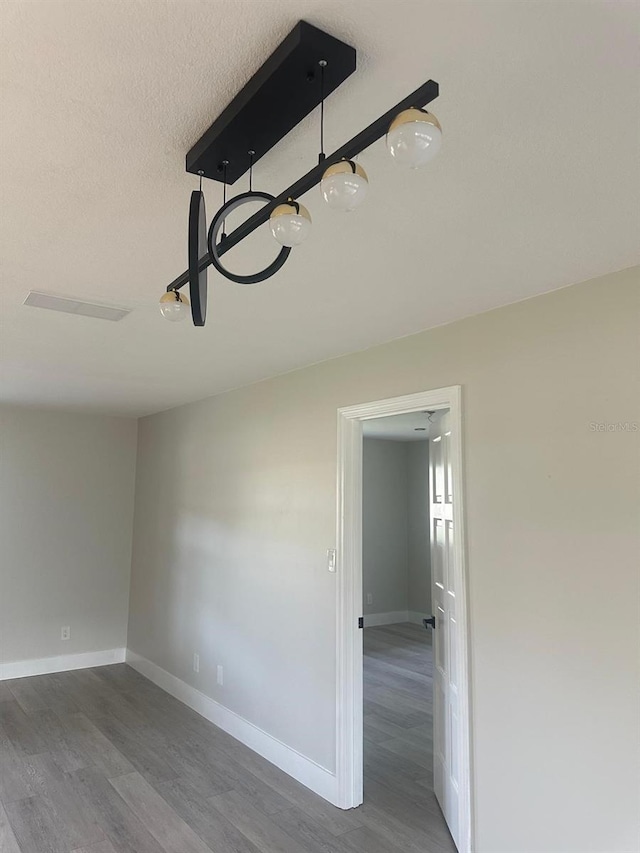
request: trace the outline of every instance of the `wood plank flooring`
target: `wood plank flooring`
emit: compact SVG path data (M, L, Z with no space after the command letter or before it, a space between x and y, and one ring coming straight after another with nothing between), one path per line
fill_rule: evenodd
M4 853L365 853L456 853L432 793L431 726L431 652L427 633L414 625L395 625L365 630L365 803L358 809L347 812L334 808L124 664L7 681L0 684L0 850Z

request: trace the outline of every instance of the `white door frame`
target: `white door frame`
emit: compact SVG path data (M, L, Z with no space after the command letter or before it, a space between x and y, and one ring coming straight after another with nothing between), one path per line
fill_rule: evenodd
M471 729L468 618L463 478L461 386L452 386L429 391L338 409L337 620L337 695L336 718L337 730L336 751L337 805L344 809L357 807L363 800L363 633L358 627L358 619L363 615L362 598L362 570L363 420L426 410L449 409L452 428L451 461L454 495L454 525L462 533L454 539L454 555L460 590L458 621L460 660L460 713L462 722L458 747L461 760L459 801L460 853L472 853L470 738Z

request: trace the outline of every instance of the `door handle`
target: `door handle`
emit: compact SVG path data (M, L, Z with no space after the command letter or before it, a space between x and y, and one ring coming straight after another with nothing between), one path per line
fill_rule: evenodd
M426 629L435 629L436 625L436 617L434 616L429 617L431 618L427 618L423 619L423 624L425 628Z

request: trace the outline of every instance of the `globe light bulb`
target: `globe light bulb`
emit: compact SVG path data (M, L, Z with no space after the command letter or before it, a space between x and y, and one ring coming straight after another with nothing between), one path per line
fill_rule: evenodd
M177 290L173 290L165 293L160 299L160 311L163 317L172 322L176 322L184 320L190 315L190 304L187 298Z
M288 202L277 206L271 214L269 222L272 233L277 242L286 247L293 247L302 243L310 233L312 222L309 212L304 206L293 200L289 200Z
M412 108L400 113L391 124L387 136L387 147L394 160L400 164L413 168L417 168L429 162L438 152L441 146L442 136L441 126L433 114L423 110Z
M366 173L360 165L348 160L343 160L328 167L323 176L321 183L321 190L325 201L332 209L347 212L351 211L361 205L367 196L369 184Z

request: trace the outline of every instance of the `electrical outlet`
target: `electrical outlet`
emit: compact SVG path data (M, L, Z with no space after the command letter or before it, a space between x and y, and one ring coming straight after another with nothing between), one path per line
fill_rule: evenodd
M223 666L218 664L217 669L217 684L219 685L223 685Z
M70 626L63 626L61 629L61 640L66 641L66 640L70 640Z
M367 593L366 599L367 603L367 605L372 605L373 603L373 596L371 593Z
M194 653L193 658L193 670L194 672L199 673L200 664L199 663L199 655L198 653Z

